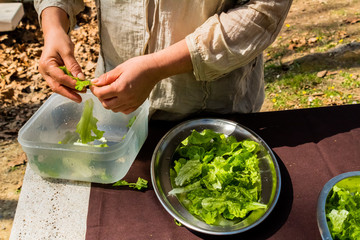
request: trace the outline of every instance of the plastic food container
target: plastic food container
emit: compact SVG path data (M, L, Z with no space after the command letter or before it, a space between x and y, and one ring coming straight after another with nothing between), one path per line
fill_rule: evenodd
M58 94L54 94L48 99L19 131L18 140L27 156L30 167L38 174L43 177L57 178L102 183L112 183L121 179L125 176L137 155L147 137L148 131L148 123L149 103L147 99L135 112L128 115L117 113L104 109L101 103L90 91L82 95L83 99L81 104L76 103ZM65 136L67 131L74 132L83 112L84 103L89 97L93 99L94 103L93 116L98 119L97 125L98 129L105 132L103 136L107 141L108 147L81 146L72 144L58 144ZM126 127L133 116L137 118L130 128Z

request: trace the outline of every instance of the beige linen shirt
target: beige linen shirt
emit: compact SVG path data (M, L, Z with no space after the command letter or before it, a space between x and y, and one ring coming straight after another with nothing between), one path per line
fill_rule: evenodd
M292 0L252 0L246 1L212 0L96 0L98 13L101 47L96 72L96 77L114 68L121 63L132 57L158 51L171 45L185 38L190 52L193 66L193 72L173 76L159 82L152 91L149 97L151 105L150 112L153 118L170 120L182 118L189 114L204 111L220 113L232 113L236 112L245 113L259 111L264 100L263 58L262 53L275 39L281 28L291 5ZM50 0L35 0L35 6L39 16L46 7L53 6L59 7L66 11L70 19L71 27L75 25L75 17L84 7L83 1L77 0L72 1Z

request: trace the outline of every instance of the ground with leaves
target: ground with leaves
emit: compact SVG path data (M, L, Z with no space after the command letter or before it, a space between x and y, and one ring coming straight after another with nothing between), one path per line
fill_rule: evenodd
M46 84L37 70L43 44L42 32L40 30L37 19L37 15L31 4L25 4L25 9L26 15L21 22L15 31L11 32L0 33L0 144L0 240L9 239L12 224L22 183L27 161L26 156L17 141L17 135L20 128L33 114L50 95L51 91ZM86 9L78 18L78 25L72 33L72 37L75 44L76 57L83 69L86 76L92 78L98 55L98 45L99 41L97 32L96 19L96 11L92 3L87 3Z
M360 102L360 9L360 0L294 0L289 15L281 32L274 43L265 51L266 100L262 111L268 111L356 103ZM0 189L0 240L9 238L27 160L25 155L16 140L19 129L49 96L51 92L37 70L39 58L42 50L43 40L37 21L37 17L31 5L25 4L26 15L16 30L12 32L0 33ZM78 27L71 33L75 44L76 57L89 78L93 77L94 69L98 54L98 39L94 6L92 2L85 1L87 6L84 12L78 18Z
M283 110L300 108L359 103L360 101L360 0L339 1L329 0L295 0L281 32L274 43L266 51L265 62L266 95L266 100L262 110Z

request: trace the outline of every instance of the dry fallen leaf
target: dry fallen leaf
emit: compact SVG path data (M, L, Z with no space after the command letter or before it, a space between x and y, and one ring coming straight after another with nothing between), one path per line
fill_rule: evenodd
M307 41L306 41L305 37L304 37L300 38L301 39L297 38L291 39L288 49L290 50L294 50L295 48L299 48L305 45L306 45Z
M19 129L34 113L51 94L52 92L46 82L38 71L39 61L42 52L43 42L43 35L38 23L38 17L32 3L25 3L25 15L15 30L4 34L0 35L0 118L0 129L0 139L5 139L7 140L16 138ZM95 68L99 52L99 42L97 26L96 9L95 4L91 1L85 0L85 11L77 17L79 27L75 30L71 32L71 37L80 50L75 52L75 57L79 62L80 66L84 69L84 74L89 78L93 78Z
M338 74L338 71L330 71L326 74L329 75L334 75Z
M339 31L337 34L340 39L343 39L348 37L350 36L346 33L348 32L343 31Z
M317 77L322 78L326 76L328 71L326 70L322 70L324 71L321 71L317 73Z
M350 24L354 24L360 22L360 17L355 17L351 18L348 18L344 20L345 23Z
M12 161L8 163L8 166L11 167L19 166L25 164L27 162L27 158L25 152L24 152L21 154L16 158Z
M309 38L307 42L309 43L307 44L313 44L317 42L318 40L318 38L316 37L311 37L313 38Z

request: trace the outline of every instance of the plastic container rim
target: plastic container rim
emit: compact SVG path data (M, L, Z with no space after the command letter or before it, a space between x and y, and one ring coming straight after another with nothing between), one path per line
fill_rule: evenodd
M144 108L149 108L150 104L148 99L144 100L146 101L137 109L141 109L138 116L135 120L133 124L129 129L124 140L111 146L104 148L99 147L89 148L84 149L84 146L80 146L71 144L62 144L70 148L65 149L59 146L60 144L54 143L50 143L34 142L23 139L22 135L26 128L33 122L45 111L46 107L40 107L36 113L31 116L27 122L23 125L19 131L18 136L18 141L22 147L31 149L52 150L62 151L69 152L83 152L95 154L102 154L106 153L110 154L114 152L120 151L128 145L131 141L126 141L126 139L131 139L135 133L134 126L138 125L140 121L143 117L147 117L145 113L140 115ZM48 101L48 105L52 103L56 98L61 97L61 94L54 93L49 97ZM36 145L31 144L37 144L41 143L42 146ZM87 92L86 94L91 94Z

